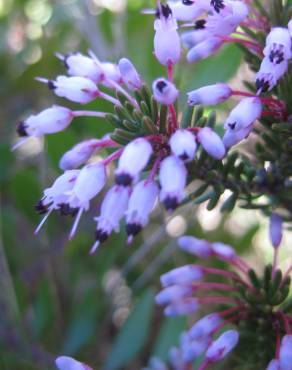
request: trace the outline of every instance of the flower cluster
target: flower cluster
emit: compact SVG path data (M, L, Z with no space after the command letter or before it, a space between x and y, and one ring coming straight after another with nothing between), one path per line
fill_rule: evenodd
M248 340L252 341L252 346L256 347L265 345L269 348L275 348L275 358L271 360L272 356L259 359L254 363L265 366L269 369L291 370L292 330L292 317L284 303L289 294L291 266L284 274L277 267L277 255L282 236L282 225L280 216L272 215L270 226L270 235L275 251L274 263L265 267L264 275L262 278L238 256L232 247L221 243L212 243L189 236L183 236L177 240L180 248L197 257L206 259L213 257L229 265L233 271L193 264L177 268L168 272L161 276L161 282L163 289L156 297L156 302L161 305L165 305L165 315L171 316L182 315L189 315L206 306L215 305L220 307L217 311L206 315L195 323L188 332L183 334L180 347L172 350L170 354L171 369L190 369L192 363L205 353L205 358L198 369L202 370L221 359L236 346L239 338L239 346L249 350L254 349L255 356L264 353L259 349L258 353L254 348L249 347ZM253 331L257 332L259 339L258 344L251 340ZM228 329L232 324L236 329ZM221 333L218 338L214 340L218 333ZM215 296L213 291L219 291ZM208 295L202 294L207 290ZM150 369L159 369L154 366ZM223 278L226 282L221 282Z
M236 94L246 96L229 114L224 125L226 131L222 140L211 127L190 126L190 122L183 124L175 107L179 92L173 81L173 66L179 62L181 54L181 44L177 20L188 20L195 21L195 30L182 35L183 43L192 38L192 46L187 57L190 62L199 59L199 50L210 50L210 45L231 41L225 36L235 31L240 23L247 20L248 8L242 1L186 1L164 4L158 3L155 22L154 51L159 62L167 67L167 78L157 78L152 85L152 96L134 65L124 57L116 64L101 61L92 53L87 56L78 53L65 56L57 54L66 67L68 75L59 76L54 80L38 78L58 96L80 104L86 104L98 98L106 100L113 104L116 115L111 115L105 112L81 110L71 110L65 107L56 105L26 119L19 124L17 132L22 139L15 146L19 146L30 137L37 137L62 131L68 127L76 117L87 116L110 120L117 128L112 134L99 139L94 138L83 141L64 154L60 161L60 167L64 172L45 192L36 209L45 216L36 231L37 233L52 210L58 210L64 215L77 215L69 237L74 237L82 213L89 209L90 201L101 192L107 181L109 165L116 160L115 183L106 193L100 207L101 213L97 218L96 241L92 248L92 252L114 231L118 231L121 219L125 217L129 242L146 224L158 198L169 211L173 211L184 199L188 173L200 145L215 160L222 160L230 147L236 144L249 135L256 120L261 117L263 104L274 107L278 114L284 110L282 102L272 98L262 98L248 93L232 90L228 85L221 83L203 87L188 93L188 105L214 105L225 101ZM269 61L278 68L290 58L291 41L288 29L276 28L268 35L264 52ZM91 160L103 149L115 150L103 160ZM261 70L257 77L258 94L266 90L262 84ZM110 88L116 97L102 91L103 87ZM195 20L199 16L207 12L205 19ZM242 41L252 49L248 42Z

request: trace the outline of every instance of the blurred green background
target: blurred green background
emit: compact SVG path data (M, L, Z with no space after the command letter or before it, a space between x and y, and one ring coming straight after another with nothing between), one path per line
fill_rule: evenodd
M1 200L0 253L0 370L13 370L54 369L54 358L61 354L71 355L87 363L95 369L139 369L146 365L149 357L156 354L165 360L169 346L177 343L179 333L188 326L185 319L163 319L162 310L154 305L154 294L159 288L159 274L193 259L176 250L175 238L186 232L212 240L231 243L240 251L248 254L253 244L261 221L255 214L237 210L230 216L224 216L217 210L207 212L204 204L199 206L189 205L168 217L162 209L155 210L151 223L131 246L125 246L125 236L123 232L110 238L94 256L87 255L95 234L93 217L98 211L99 198L83 219L76 238L71 242L66 241L72 220L53 214L39 235L34 237L33 232L40 218L33 210L44 188L50 185L59 173L58 160L62 154L81 139L101 136L112 128L100 119L80 118L65 132L47 137L45 141L33 140L12 154L9 147L16 141L15 130L18 121L55 103L71 105L53 96L47 88L33 79L37 76L52 78L66 71L53 53L94 50L100 59L115 61L120 57L127 56L133 61L147 82L165 73L153 57L153 18L149 15L140 15L140 9L154 5L146 0L0 0L0 92L1 96L0 115L0 178ZM210 83L231 80L239 70L241 75L247 72L241 66L241 51L234 45L225 47L214 57L191 66L182 63L176 70L176 79L182 92ZM87 109L110 110L110 106L99 101L89 105ZM182 110L186 101L182 98L181 105ZM261 256L258 264L265 262Z

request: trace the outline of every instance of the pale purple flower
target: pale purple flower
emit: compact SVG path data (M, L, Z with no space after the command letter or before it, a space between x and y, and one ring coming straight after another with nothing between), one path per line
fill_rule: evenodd
M158 78L153 82L152 87L154 98L160 103L166 105L170 105L174 103L177 98L179 93L175 85L166 79L164 78Z
M178 158L174 156L169 156L162 161L160 166L159 179L161 187L160 198L161 202L163 202L167 210L173 210L177 207L184 197L185 194L184 189L186 185L187 171L182 161Z
M277 84L279 79L287 72L288 66L288 61L284 59L281 63L277 64L272 63L268 57L265 57L262 61L260 68L255 77L257 89L262 92L270 91Z
M147 165L153 152L152 146L146 139L142 138L137 138L126 145L119 159L117 168L115 172L116 176L116 183L119 185L128 186L132 184L136 180L140 173Z
M83 77L91 80L97 84L101 82L103 78L103 71L98 61L88 56L83 55L80 53L73 53L64 57L60 55L58 55L64 62L66 68L69 75L74 76Z
M223 243L217 242L211 244L213 253L219 257L221 257L225 259L231 259L235 257L236 255L234 248L233 248L229 245Z
M55 81L49 81L38 79L43 82L47 82L50 89L52 89L57 96L62 97L74 102L82 104L86 104L96 99L99 94L99 90L93 81L87 78L74 76L75 77L60 76L59 75Z
M203 28L204 29L200 29L189 31L184 32L181 34L181 38L183 45L189 49L200 43L205 40L211 36L210 32Z
M183 285L192 284L193 281L197 281L202 279L204 275L204 273L201 267L200 266L192 265L184 265L186 266L179 267L172 270L168 272L163 274L160 279L162 286L165 287L172 285L177 285L175 284Z
M279 64L285 60L290 59L292 55L291 52L291 37L287 28L281 27L274 27L269 34L266 39L266 45L263 51L264 55L268 57L273 64Z
M159 191L158 186L155 181L143 180L136 184L130 197L128 207L126 213L126 232L130 239L141 231L142 228L145 227L149 220L149 216L154 207L157 200Z
M212 313L205 316L199 320L193 325L189 331L189 335L191 339L198 340L203 339L212 335L214 331L218 328L222 321L221 317L216 313Z
M252 123L250 126L242 128L243 129L235 130L230 128L226 130L222 140L224 144L227 149L237 144L243 140L248 137L253 128L253 127Z
M187 61L190 62L196 62L203 59L207 58L217 50L219 49L223 42L219 37L210 37L194 46L195 47L191 48L187 54Z
M172 154L178 157L185 162L188 162L193 160L195 156L197 148L197 144L196 142L195 135L189 131L185 129L179 129L175 131L175 132L171 137L169 141L170 149L171 147Z
M58 369L61 370L93 370L89 366L74 359L70 357L66 356L61 356L57 358L55 362Z
M188 92L188 105L196 105L198 104L203 105L216 105L221 103L227 100L232 94L232 89L226 84L222 83L218 83L213 85L204 86L198 89Z
M118 65L123 82L127 85L128 88L132 90L135 89L140 89L142 85L142 80L135 67L128 58L123 58L119 61Z
M237 331L235 330L229 330L227 331L226 331L222 334L214 341L212 343L208 349L206 353L206 358L207 360L212 362L216 362L223 359L225 357L232 351L237 344L239 339L239 335Z
M187 297L189 298L183 299L184 300L174 302L166 307L164 310L164 314L167 316L174 316L187 315L195 312L199 309L200 305L197 299L192 297Z
M63 170L69 170L77 168L86 163L94 153L96 153L98 149L98 145L101 140L95 139L89 139L91 140L86 140L79 143L74 146L62 156L59 163L59 167Z
M180 338L180 346L183 360L187 363L190 363L194 361L201 355L205 352L208 347L210 343L210 338L207 337L201 338L198 340L191 339L188 332L183 332Z
M67 108L55 105L51 106L53 107L44 110L36 115L32 115L20 123L17 130L18 134L22 137L31 136L38 137L42 136L46 134L50 134L59 132L63 130L69 126L74 116L71 110Z
M280 361L278 359L274 359L270 361L266 369L267 370L281 370Z
M282 338L281 342L279 358L280 362L280 366L281 370L292 370L292 335L286 335Z
M261 100L257 97L248 97L241 100L237 105L229 114L224 124L224 128L234 130L236 131L241 129L246 128L253 124L261 116L262 110L262 105Z
M197 135L198 140L208 154L216 159L220 160L221 159L225 156L225 147L221 139L218 134L214 132L211 128L207 127L202 127L199 131Z
M213 252L212 248L212 244L205 240L199 239L192 236L183 236L178 239L178 244L181 249L187 252L195 255L199 257L205 258L211 256Z
M162 305L169 304L173 302L179 301L184 298L188 297L192 292L192 286L188 285L174 285L167 287L158 293L155 298L157 304Z
M123 217L127 209L130 193L130 189L127 187L115 185L107 192L102 202L100 215L94 219L97 223L96 232L96 241L92 248L91 247L90 253L94 253L100 244L106 240L113 231L118 232L119 228L120 221Z
M168 1L167 3L170 8L171 8L172 12L174 18L180 21L185 21L192 20L203 14L206 10L210 10L206 8L211 8L209 4L205 1L200 0L188 5L187 2L177 1Z
M282 228L283 220L281 216L275 213L272 213L270 217L269 233L270 239L271 242L274 248L278 248L281 242L283 234L282 233Z
M180 58L181 48L179 35L177 31L177 23L175 19L172 14L171 8L166 4L161 4L161 12L158 8L157 18L154 23L155 34L154 39L154 49L155 55L159 62L164 65L172 65L178 63Z
M105 86L111 87L111 83L109 82L113 81L116 83L121 83L122 79L121 73L119 68L117 64L112 63L108 62L102 62L101 65L103 72L104 76L103 83Z
M292 38L292 20L291 18L289 22L288 23L288 27L287 25L289 33L291 38Z

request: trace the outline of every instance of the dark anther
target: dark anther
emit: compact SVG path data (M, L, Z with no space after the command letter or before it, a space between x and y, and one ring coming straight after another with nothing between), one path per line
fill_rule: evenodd
M130 186L132 184L132 180L133 180L131 176L130 175L125 173L123 173L116 175L115 180L115 181L117 185L126 186Z
M164 88L168 85L167 84L165 81L161 80L158 82L157 82L156 86L160 93L163 93Z
M138 234L142 229L142 226L138 224L132 223L131 224L127 224L126 227L126 232L128 236L134 236Z
M236 122L232 122L234 123L228 123L228 127L232 130L234 130L236 125Z
M156 14L157 19L158 17L159 19L161 15L165 18L166 19L168 19L172 14L171 8L166 4L162 4L161 7L161 10L162 14L161 14L160 13L160 9L158 8L157 7Z
M194 28L197 30L200 29L205 29L206 20L205 19L201 19L197 21L196 20Z
M48 205L44 205L41 199L35 206L35 209L38 214L43 215L41 214L46 214L48 211Z
M56 87L54 83L54 81L49 80L47 84L50 90L54 90Z
M255 84L257 89L258 90L262 90L260 91L264 93L267 92L269 90L270 86L269 82L264 80L265 79L257 79Z
M187 153L185 152L179 156L180 159L184 161L185 161L189 159L190 159Z
M178 206L178 202L176 198L174 197L168 197L163 201L164 205L167 210L171 211L175 210Z
M59 206L60 214L63 216L75 216L77 214L78 210L78 208L73 208L68 205L70 204L64 203L57 205Z
M224 6L224 1L222 0L211 0L211 4L214 8L217 13L219 13L221 9L224 9L225 5Z
M190 0L182 0L182 4L185 5L190 6L194 4L194 1Z
M269 58L272 63L275 62L277 63L275 64L279 64L284 61L284 55L282 51L278 50L272 50L269 55Z
M109 235L107 235L109 234L101 229L97 229L99 230L96 230L96 240L100 242L101 243L107 240Z
M20 137L24 137L28 136L28 134L26 130L27 126L25 123L25 121L24 123L23 121L19 123L17 128L17 132Z

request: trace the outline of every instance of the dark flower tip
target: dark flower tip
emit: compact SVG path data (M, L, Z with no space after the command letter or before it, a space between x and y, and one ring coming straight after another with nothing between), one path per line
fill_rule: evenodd
M168 211L172 211L176 209L178 206L178 202L176 198L174 197L167 197L164 201L164 203L163 201L165 207Z
M101 243L107 240L109 235L108 234L108 233L101 229L97 229L96 232L95 236L97 241L99 241Z
M126 232L128 236L135 236L142 230L142 226L138 224L132 223L130 223L126 225Z
M19 123L17 128L17 132L20 137L27 137L28 135L28 134L26 130L27 127L24 121L23 121Z
M116 175L115 181L117 185L126 186L130 186L132 184L132 180L133 180L131 176L130 175L125 173L121 173L121 174Z

